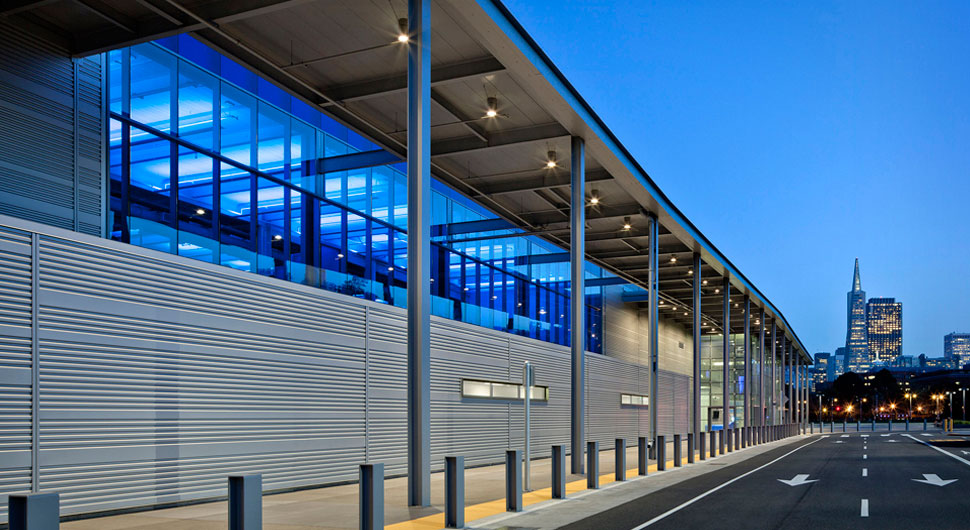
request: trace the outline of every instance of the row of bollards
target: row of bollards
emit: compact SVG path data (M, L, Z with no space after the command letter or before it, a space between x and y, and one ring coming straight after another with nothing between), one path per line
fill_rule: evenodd
M258 530L262 528L262 475L228 476L229 509L229 530ZM59 528L59 496L55 493L34 493L9 496L9 530L54 530ZM384 527L384 465L379 462L359 465L359 527L365 530L379 529ZM710 458L737 449L780 439L800 431L797 425L781 425L710 431ZM465 511L464 456L447 456L445 462L445 527L450 528L463 528ZM517 512L523 510L523 451L509 449L506 453L506 511ZM551 449L552 487L551 498L562 499L566 497L566 468L564 445L554 445ZM587 489L599 489L599 443L591 440L587 446ZM702 461L707 458L707 436L703 433L687 433L687 463L694 463L696 448ZM626 481L626 440L618 437L615 441L615 481ZM645 477L648 469L648 445L646 437L639 437L637 450L638 474ZM651 451L656 455L658 472L666 470L666 436L658 435ZM673 437L673 467L682 467L682 435L676 433Z

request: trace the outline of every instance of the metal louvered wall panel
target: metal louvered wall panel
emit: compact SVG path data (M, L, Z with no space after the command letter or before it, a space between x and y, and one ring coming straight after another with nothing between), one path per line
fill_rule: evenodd
M364 308L304 293L216 267L205 268L42 235L40 249L39 334L40 356L40 489L60 492L64 514L180 501L224 495L226 474L261 472L268 490L356 479L355 465L364 460Z
M0 18L0 213L94 235L102 235L105 180L105 154L102 57L98 56L72 60L68 51L42 40L37 36Z
M263 472L267 490L322 485L357 479L357 463L384 462L390 476L406 473L406 310L58 229L0 216L0 391L2 396L4 468L0 470L0 493L31 488L31 325L36 326L39 361L38 488L60 493L64 515L158 505L225 496L225 475ZM524 360L535 364L537 384L549 387L549 401L533 403L533 455L546 457L552 444L568 444L570 363L565 347L432 316L431 417L433 469L441 470L445 454L463 454L471 465L502 463L505 448L522 446L522 402L463 398L460 385L461 378L480 378L518 383ZM621 360L587 352L588 438L606 443L619 435L630 440L646 431L647 409L620 406L620 394L646 388L647 370ZM37 238L37 300L31 296L32 237ZM31 305L38 304L37 318L32 319Z
M0 228L0 521L7 521L7 493L31 491L31 480L32 366L32 272L31 234L24 232Z

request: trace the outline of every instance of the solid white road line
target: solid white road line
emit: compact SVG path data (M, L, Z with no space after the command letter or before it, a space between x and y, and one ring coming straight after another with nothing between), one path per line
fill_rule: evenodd
M868 476L868 472L867 468L863 468L862 471L862 475L863 477L867 477Z
M862 499L861 502L861 514L860 512L861 517L869 517L869 508L868 499Z
M787 453L771 461L721 484L663 513L644 523L633 528L632 530L641 530L687 507L713 493L745 477L763 469L781 460L803 448L813 444L823 439L818 437L817 439L798 447Z
M907 434L908 435L903 435L910 438L945 455L949 456L965 464L970 465L970 461L930 444Z

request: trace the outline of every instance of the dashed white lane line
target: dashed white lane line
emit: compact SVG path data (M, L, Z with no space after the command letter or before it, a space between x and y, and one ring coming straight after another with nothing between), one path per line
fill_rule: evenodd
M861 517L869 517L869 508L868 499L862 499L861 502L861 514L860 512Z
M866 458L867 460L867 456L865 453L863 456L864 461Z
M868 476L868 472L867 468L863 468L862 471L862 477L866 477Z

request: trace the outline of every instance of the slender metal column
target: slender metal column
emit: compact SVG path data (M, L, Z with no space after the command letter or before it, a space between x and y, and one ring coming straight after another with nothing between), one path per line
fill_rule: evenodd
M407 308L408 334L407 338L408 390L408 503L412 506L430 506L430 241L431 196L430 181L430 70L431 66L430 47L430 0L408 0L408 68L407 193L408 197Z
M765 348L764 344L766 335L765 330L766 322L764 309L762 308L760 313L759 328L759 396L760 405L759 416L759 427L763 427L766 423L767 414L766 409L765 374ZM763 442L763 440L758 441Z
M779 408L780 424L783 425L788 422L787 409L786 405L787 393L786 384L787 386L787 365L788 361L787 356L787 338L783 330L781 338L781 355L780 390Z
M777 326L775 320L772 318L771 347L771 403L769 409L770 422L769 424L773 426L778 424L776 411L777 411L778 398L776 381L777 347Z
M649 324L648 349L650 360L650 379L649 398L650 432L651 439L656 440L658 435L658 413L659 397L658 387L659 341L659 311L658 304L659 278L658 271L659 259L658 254L659 224L657 218L651 214L649 218L649 259L648 298Z
M723 405L722 418L722 428L726 434L730 423L729 419L731 402L730 367L730 278L726 276L723 279L722 293L723 303L723 313L722 330L723 334L722 353L723 366L722 369L722 401ZM721 443L723 451L723 438Z
M701 349L702 329L701 312L702 308L701 297L702 275L701 271L702 263L700 254L696 253L693 256L693 369L692 396L692 431L696 437L701 435L701 407L700 400L701 360Z
M794 363L794 350L792 340L787 340L788 356L788 369L787 367L789 381L788 392L789 399L788 400L789 405L788 412L788 423L791 424L794 422L794 417L795 399L794 386L796 382L795 378Z
M582 474L584 467L583 459L585 446L585 366L584 362L586 333L584 268L585 250L585 177L584 139L577 137L571 137L571 212L570 216L571 232L570 250L571 284L570 306L571 318L571 473Z
M750 342L750 300L748 295L744 295L744 323L743 338L744 378L743 401L744 428L751 427L750 404L751 369ZM745 429L745 437L744 444L747 445L747 429Z

